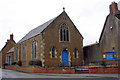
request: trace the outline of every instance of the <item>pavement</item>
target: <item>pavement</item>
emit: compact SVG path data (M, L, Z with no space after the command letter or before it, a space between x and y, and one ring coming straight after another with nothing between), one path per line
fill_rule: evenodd
M0 78L2 78L2 80L15 80L13 79L17 80L21 79L19 80L27 80L25 79L32 80L36 80L36 79L40 80L44 80L47 79L45 80L51 79L51 80L55 79L59 80L63 79L61 80L68 80L66 79L71 80L71 79L74 80L72 79L77 80L81 80L79 79L86 80L120 80L120 75L119 77L120 74L56 74L42 73L25 73L12 70L3 69L1 70L0 68L0 75L1 77Z

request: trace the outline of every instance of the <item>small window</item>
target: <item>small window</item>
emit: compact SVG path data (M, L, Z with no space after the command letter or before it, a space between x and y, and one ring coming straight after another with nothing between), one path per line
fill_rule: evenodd
M75 47L74 52L74 57L77 58L78 58L78 51Z
M51 51L52 58L55 58L56 54L56 51L54 46L53 48L52 46Z

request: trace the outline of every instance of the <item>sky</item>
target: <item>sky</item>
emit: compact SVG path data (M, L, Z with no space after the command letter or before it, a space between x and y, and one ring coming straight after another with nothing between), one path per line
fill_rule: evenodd
M2 49L7 41L10 37L10 33L14 35L14 39L16 43L23 37L31 30L37 27L47 21L59 15L63 11L63 7L65 7L65 10L68 15L75 25L84 38L83 43L84 46L98 42L106 17L109 13L109 6L113 0L4 0L0 0L0 49ZM118 0L114 0L114 1L118 3L120 1Z

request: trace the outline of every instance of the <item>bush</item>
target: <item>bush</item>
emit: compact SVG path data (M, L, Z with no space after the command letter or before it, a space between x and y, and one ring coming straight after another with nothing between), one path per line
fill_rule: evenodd
M34 61L30 61L29 64L29 65L34 66L38 66L42 67L42 62L39 60L32 60Z
M12 65L16 65L18 63L14 62L13 61Z
M33 65L33 61L29 61L29 65Z
M8 64L9 63L5 63L4 66L7 66Z
M18 61L17 64L18 66L22 66L22 62L20 61Z

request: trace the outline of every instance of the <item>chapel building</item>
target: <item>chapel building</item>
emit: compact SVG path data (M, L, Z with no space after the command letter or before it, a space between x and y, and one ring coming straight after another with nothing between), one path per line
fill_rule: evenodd
M29 66L31 62L37 61L41 61L41 66L44 67L58 67L63 66L67 67L72 66L80 66L82 65L84 61L83 52L83 37L65 11L63 9L63 12L61 14L54 18L48 21L37 27L32 30L27 34L15 45L14 52L15 58L14 56L14 61L16 62L20 61L22 62L22 66Z

